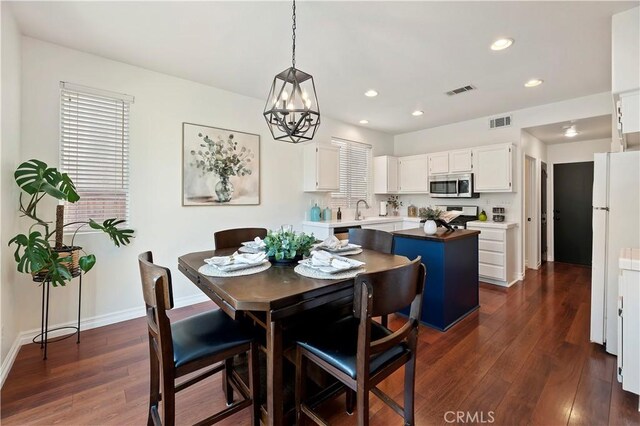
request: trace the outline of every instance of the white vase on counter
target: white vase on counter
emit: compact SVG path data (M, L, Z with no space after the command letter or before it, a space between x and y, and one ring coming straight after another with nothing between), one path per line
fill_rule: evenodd
M437 231L437 225L435 221L433 220L427 220L424 225L424 232L428 235L432 235L436 233Z

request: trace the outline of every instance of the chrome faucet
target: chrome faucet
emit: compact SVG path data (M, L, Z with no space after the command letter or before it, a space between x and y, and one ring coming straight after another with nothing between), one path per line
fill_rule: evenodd
M356 206L355 216L355 220L361 220L361 215L359 211L359 204L362 202L364 202L365 206L367 209L370 208L366 200L362 199L361 199L357 201Z

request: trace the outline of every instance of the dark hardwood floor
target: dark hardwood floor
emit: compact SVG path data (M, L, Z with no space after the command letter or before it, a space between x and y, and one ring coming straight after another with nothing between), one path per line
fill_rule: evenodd
M481 309L445 333L421 327L416 384L416 425L490 423L501 425L531 424L546 425L582 424L597 425L640 425L637 396L623 391L615 376L615 358L589 341L590 268L548 262L539 271L529 270L525 281L508 289L482 284L480 292ZM49 345L49 359L43 363L38 345L23 346L1 393L1 421L3 425L44 424L78 425L101 424L125 425L145 423L148 394L148 362L145 320L142 318L83 332L81 345L66 341ZM177 398L177 424L190 424L223 407L223 399L219 376L181 392ZM320 410L334 425L355 425L355 416L344 415L344 398L328 402ZM403 421L372 394L371 421L373 425L400 425ZM381 384L382 388L401 402L402 370ZM214 307L211 302L175 310L172 318L180 318ZM248 424L248 410L227 418L226 425Z

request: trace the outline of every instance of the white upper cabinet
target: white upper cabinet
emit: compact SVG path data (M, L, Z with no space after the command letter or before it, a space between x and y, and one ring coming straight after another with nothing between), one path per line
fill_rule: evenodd
M425 154L421 155L416 155L398 158L398 188L399 192L408 193L428 193L428 156Z
M304 156L303 160L304 172L304 192L339 191L339 176L340 170L339 151L339 147L329 144L312 143L304 146Z
M620 95L620 101L619 122L621 129L621 133L626 134L640 132L640 90L635 90L637 91L625 93Z
M638 71L640 68L640 7L636 7L612 16L612 93L616 94L638 89L640 88L640 75Z
M390 156L380 156L374 158L373 165L373 172L374 194L386 194L398 192L398 158Z
M429 175L445 174L449 173L449 152L443 152L437 153L429 154L428 158L429 168Z
M513 159L515 150L511 144L500 144L496 145L484 146L473 149L474 190L479 193L484 192L514 192L513 177Z
M472 172L472 149L464 149L462 150L448 151L449 171L451 173L455 173Z

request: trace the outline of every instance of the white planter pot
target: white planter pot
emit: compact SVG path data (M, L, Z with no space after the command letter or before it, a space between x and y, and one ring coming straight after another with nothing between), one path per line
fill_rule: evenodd
M424 225L424 232L429 235L434 235L437 231L437 225L435 221L431 220L427 220Z

